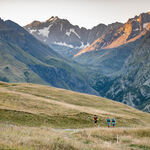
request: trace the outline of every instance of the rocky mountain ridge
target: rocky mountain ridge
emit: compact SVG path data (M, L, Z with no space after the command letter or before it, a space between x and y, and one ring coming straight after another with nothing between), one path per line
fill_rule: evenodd
M67 56L73 56L73 54L75 54L80 50L88 46L95 40L101 36L109 28L114 25L117 24L121 26L123 24L119 23L114 23L113 25L109 25L107 26L103 24L100 24L96 26L91 29L87 29L82 27L80 29L80 27L76 25L72 25L69 21L65 19L61 19L57 17L51 17L51 18L44 22L34 21L30 24L25 26L24 28L36 37L36 38L40 40L51 47L55 50L59 52L61 54Z
M99 74L95 75L95 77L89 76L93 80L90 82L93 88L99 92L103 96L115 100L122 102L126 104L143 110L144 111L150 112L149 81L150 78L149 73L149 61L150 63L149 55L150 43L149 39L150 39L149 33L150 29L150 13L143 13L128 20L128 22L122 27L118 29L113 34L107 33L111 38L107 41L107 34L99 38L88 47L78 53L74 59L84 65L94 66L98 72L103 72L103 75ZM113 36L110 35L117 35Z
M145 35L147 29L148 30L149 30L150 22L150 13L143 13L138 16L134 16L136 17L130 19L122 26L114 28L110 28L110 30L105 30L108 32L104 32L104 34L96 40L89 46L77 53L75 56L78 56L84 53L92 51L96 51L102 49L109 49L116 48L120 46L134 41L138 39L144 35Z

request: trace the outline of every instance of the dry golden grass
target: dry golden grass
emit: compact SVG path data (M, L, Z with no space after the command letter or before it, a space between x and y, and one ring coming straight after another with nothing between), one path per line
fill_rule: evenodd
M103 147L102 146L102 145L107 147L107 146L112 149L130 149L134 148L139 149L143 149L147 150L150 149L150 128L96 128L94 129L87 129L83 131L76 133L80 140L85 140L89 142L87 143L99 143L99 146Z
M100 97L70 91L46 86L30 84L9 84L0 82L0 149L4 149L35 150L72 150L133 150L146 150L150 149L150 114L146 113L140 111L120 103ZM106 128L106 118L109 117L115 117L117 121L117 128ZM100 128L94 128L93 115L97 113L99 120Z
M3 86L3 90L8 90L12 92L19 92L19 94L27 96L26 95L29 94L28 96L37 96L34 98L39 98L49 99L54 103L54 101L57 102L62 102L61 105L64 103L64 105L67 104L73 104L72 107L81 106L90 108L94 109L91 111L95 111L95 113L101 112L99 113L117 115L128 117L130 118L136 116L137 118L137 114L142 115L147 117L146 113L141 113L141 111L139 111L133 108L128 106L121 103L116 102L108 99L96 96L85 94L75 92L57 88L40 85L30 84L23 83L25 84L9 84L8 86L4 87Z
M134 149L139 150L143 149L146 150L150 149L150 128L115 128L93 128L73 130L57 129L50 128L44 127L22 127L13 125L5 124L1 124L0 127L0 149L17 149L22 150L26 149L31 150L29 149L56 150L96 150L129 150Z

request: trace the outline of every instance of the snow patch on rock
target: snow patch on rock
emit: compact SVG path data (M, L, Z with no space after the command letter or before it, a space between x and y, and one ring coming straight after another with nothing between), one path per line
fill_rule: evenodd
M29 30L31 34L33 34L31 33L38 31L35 29L31 29Z
M48 37L49 33L49 29L51 28L52 24L50 25L49 26L42 29L39 29L39 33L37 34L40 34L46 37Z
M61 24L60 30L61 32L63 28L63 24Z
M54 44L61 46L63 46L76 49L82 49L90 45L89 44L88 42L85 46L83 42L81 42L81 46L74 46L70 44L68 44L64 42L54 42Z
M72 48L74 48L73 45L65 43L66 42L54 42L54 44L67 47Z
M135 28L137 29L134 29L134 31L139 31L139 28Z
M143 26L144 29L146 29L149 23L144 23Z
M87 43L85 46L83 42L81 42L81 46L77 47L74 48L79 49L83 49L89 46L91 44Z
M80 37L75 30L76 29L71 28L73 29L71 29L65 33L67 36L70 36L72 32L74 34L80 39Z

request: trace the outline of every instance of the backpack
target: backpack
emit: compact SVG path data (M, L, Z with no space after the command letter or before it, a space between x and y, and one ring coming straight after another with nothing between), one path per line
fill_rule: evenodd
M110 118L109 119L108 117L107 122L110 122Z
M115 124L115 119L113 117L112 122L114 122Z

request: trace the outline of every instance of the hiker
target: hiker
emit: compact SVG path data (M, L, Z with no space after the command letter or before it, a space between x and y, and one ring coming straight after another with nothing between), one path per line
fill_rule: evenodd
M112 127L115 127L115 122L116 124L115 118L112 118Z
M94 121L96 127L97 125L97 117L98 116L94 115Z
M107 117L107 123L108 127L110 127L111 121L109 117Z

